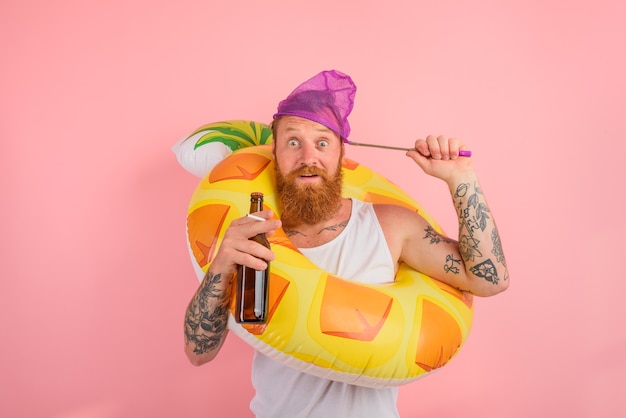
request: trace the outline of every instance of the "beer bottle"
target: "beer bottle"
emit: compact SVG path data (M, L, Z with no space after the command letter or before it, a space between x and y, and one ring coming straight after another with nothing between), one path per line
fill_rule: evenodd
M239 265L237 271L236 286L235 320L239 323L266 323L268 314L269 278L269 261L268 266L265 270L255 270L246 266ZM263 208L263 194L259 192L252 192L250 200L250 213L261 211ZM250 239L270 248L270 245L265 234L258 234Z

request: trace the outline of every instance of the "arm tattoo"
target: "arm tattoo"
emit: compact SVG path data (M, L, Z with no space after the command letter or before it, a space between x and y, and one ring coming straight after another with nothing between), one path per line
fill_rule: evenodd
M430 225L425 228L426 235L422 238L430 240L429 244L449 243L453 243L453 240L439 233ZM453 254L448 254L446 258L443 268L446 273L458 274L460 270L459 266L463 264L461 259L455 259Z
M447 274L448 273L458 274L460 270L458 265L461 265L461 259L455 259L453 255L454 254L450 254L446 256L446 262L444 266L444 270Z
M479 240L475 239L470 236L466 235L461 235L459 241L459 250L464 260L469 261L474 261L476 257L480 257L483 255L478 248Z
M222 336L227 328L228 317L230 298L223 296L224 291L216 288L216 284L220 283L222 279L220 273L216 274L208 273L200 289L189 304L186 314L185 321L185 336L186 342L195 344L194 353L200 355L215 349L219 344Z
M497 284L499 280L496 269L493 263L489 258L487 260L472 267L471 267L470 271L477 276L481 277L490 282L494 284Z
M497 230L494 227L491 234L492 240L494 247L492 251L492 254L496 256L496 260L501 263L506 267L506 262L502 248L499 235Z
M471 237L474 231L478 229L484 231L486 227L487 221L490 218L489 213L489 209L486 204L480 201L480 196L482 196L482 192L478 186L474 186L475 192L467 197L467 207L463 208L462 206L470 186L468 183L463 183L457 187L454 198L458 199L457 209L461 216L463 224L467 230Z
M502 277L498 275L498 268L503 267L505 282L508 278L508 274L499 235L490 214L480 187L476 183L473 187L468 183L462 183L457 188L453 197L459 218L459 251L464 262L478 262L469 269L472 274L496 285ZM488 229L492 227L490 236L492 246L491 252L495 257L494 261L488 257L486 245L489 237ZM449 264L447 260L446 269ZM484 242L481 247L481 240Z
M426 229L425 228L426 234L423 238L425 239L429 239L430 240L430 244L437 244L441 242L447 243L451 243L454 242L454 241L447 237L438 233L432 226L428 225Z

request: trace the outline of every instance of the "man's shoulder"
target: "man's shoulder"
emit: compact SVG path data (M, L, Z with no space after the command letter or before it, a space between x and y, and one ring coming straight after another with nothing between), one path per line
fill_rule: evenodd
M373 207L377 214L383 214L387 216L401 216L408 215L406 216L417 214L417 211L401 205L390 203L370 203Z
M396 204L384 203L374 203L372 205L379 222L385 231L400 231L399 234L407 233L415 227L422 227L425 220L417 211L417 210Z

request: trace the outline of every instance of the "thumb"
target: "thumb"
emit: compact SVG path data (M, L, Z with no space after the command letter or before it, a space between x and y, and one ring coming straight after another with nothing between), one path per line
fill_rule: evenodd
M422 170L427 171L428 168L430 164L430 159L421 154L419 151L415 150L409 150L411 151L407 151L406 156L407 156L413 160Z

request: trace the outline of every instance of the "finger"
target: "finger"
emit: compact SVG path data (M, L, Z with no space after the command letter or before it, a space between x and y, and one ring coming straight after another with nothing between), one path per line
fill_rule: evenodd
M424 141L420 148L416 150L407 151L406 155L414 161L422 170L426 171L429 164L429 160L430 160L428 148Z
M225 235L217 255L216 258L231 265L245 265L251 268L260 269L264 269L267 265L266 261L270 261L275 258L274 253L265 246L247 238L239 236Z
M252 213L232 221L230 226L235 228L240 227L254 229L255 233L253 235L257 233L261 233L256 231L268 232L276 229L280 227L280 222L278 218L274 218L274 212L270 210L265 210ZM262 228L255 224L263 224Z
M427 142L423 139L419 139L415 141L415 149L422 155L426 157L430 157L430 153Z
M246 238L252 237L258 234L270 234L280 227L281 224L279 220L275 219L264 221L258 221L248 217L249 222L246 223L241 226L245 231L244 234Z
M272 261L275 257L274 253L269 249L263 245L251 240L250 240L244 244L242 250L241 262L237 264L243 264L256 269L266 269L268 261Z
M426 139L429 148L430 154L433 159L440 159L442 158L441 149L438 139L438 138L433 135L429 135Z
M258 258L248 254L246 254L245 257L242 262L238 263L240 265L244 265L255 270L263 270L267 269L269 263L262 258ZM270 260L268 259L268 261L272 261Z
M460 139L456 138L450 138L449 142L450 158L454 159L458 158L460 149L465 146L464 145L464 144Z
M264 218L262 219L268 220L273 218L274 212L270 210L262 210L264 211L259 211L252 214L253 215L254 215L257 217Z
M262 270L268 267L266 260L270 261L274 259L274 254L267 248L253 241L247 240L239 241L235 242L232 240L228 242L223 241L218 253L212 263L231 266L230 269L235 270L238 265L244 265L253 269ZM257 245L262 248L256 248Z
M248 224L254 222L263 221L272 219L273 215L273 211L269 210L265 210L249 214L240 218L234 220L231 224L238 225L243 225Z
M449 160L450 158L450 152L449 141L447 137L440 134L437 138L437 143L438 143L441 156L440 158L443 160Z

